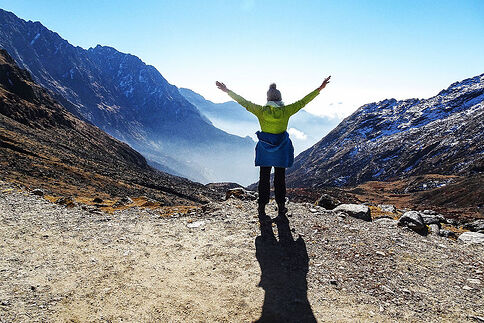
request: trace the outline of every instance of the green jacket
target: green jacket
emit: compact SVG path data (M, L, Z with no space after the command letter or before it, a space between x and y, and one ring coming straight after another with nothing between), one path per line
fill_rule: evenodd
M232 91L228 90L228 95L258 118L262 131L267 133L278 134L282 133L287 130L288 121L291 116L299 111L319 94L319 90L317 89L307 95L302 99L296 102L286 106L275 107L269 105L261 106L246 100Z

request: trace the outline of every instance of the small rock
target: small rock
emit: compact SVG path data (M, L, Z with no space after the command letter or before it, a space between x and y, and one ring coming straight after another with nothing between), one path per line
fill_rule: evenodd
M327 194L322 194L320 198L317 200L316 205L320 206L328 210L332 210L336 207L342 203L337 199Z
M199 221L197 221L189 223L187 225L188 228L197 228L203 226L205 223L205 221L201 220Z
M400 226L405 226L420 234L426 234L428 229L427 228L427 227L424 223L422 217L419 212L415 211L408 211L403 214L400 218L398 222L399 227Z
M338 284L337 280L333 279L332 279L328 282L331 282L329 283L336 286Z
M444 229L442 229L439 231L439 235L443 237L450 238L455 238L456 236L456 234L452 231Z
M380 251L379 251L374 252L378 255L382 256L386 256L386 254L384 252Z
M91 201L94 203L100 204L98 203L103 203L103 199L102 199L98 197L95 198Z
M155 200L151 199L152 198L145 197L146 199L147 200L140 205L143 207L155 207L160 205L160 203Z
M44 191L40 189L35 189L30 192L34 195L41 196L43 196L44 195Z
M481 281L478 279L476 279L468 278L467 281L472 284L480 285Z
M466 285L461 288L468 291L474 290L473 289L473 288L469 286Z
M440 234L440 228L439 224L429 224L430 232L431 235L439 236Z
M113 207L118 207L128 205L133 203L133 201L130 197L126 196L117 201L113 204Z
M381 288L386 292L392 294L394 294L394 291L390 289L390 288L385 285L381 285Z
M371 221L371 216L369 207L365 205L359 204L342 204L338 206L332 211L339 212L343 212L353 217L367 221Z
M239 187L237 188L229 189L226 193L225 199L227 200L231 197L233 197L242 200L256 200L257 198L256 192L246 190L243 188Z
M468 244L484 244L484 233L472 232L463 232L457 239Z
M375 219L374 218L373 222L387 226L391 226L396 225L398 221L390 218L384 217L380 217Z
M336 214L339 219L344 220L348 215L346 213L342 212L337 212L337 214Z
M310 208L309 211L313 213L315 213L319 210L313 209L315 208Z
M382 210L382 211L391 213L395 213L396 211L396 209L394 205L384 204L380 204L376 206Z
M72 207L76 206L76 204L73 198L74 197L67 196L66 196L59 198L56 202L56 204L68 206L66 207Z
M458 226L459 224L459 222L455 219L448 219L447 217L446 222L448 224L454 226Z

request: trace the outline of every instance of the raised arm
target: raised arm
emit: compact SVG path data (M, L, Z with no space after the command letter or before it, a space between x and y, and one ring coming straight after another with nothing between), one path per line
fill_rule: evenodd
M319 94L322 89L324 89L329 82L331 76L328 76L323 82L320 86L307 95L302 99L292 104L286 106L285 108L287 112L290 116L296 113L305 106L311 101Z
M225 92L233 99L241 105L246 108L246 110L258 116L262 110L262 106L253 103L245 99L239 95L228 89L225 84L220 82L216 81L216 84L219 89Z

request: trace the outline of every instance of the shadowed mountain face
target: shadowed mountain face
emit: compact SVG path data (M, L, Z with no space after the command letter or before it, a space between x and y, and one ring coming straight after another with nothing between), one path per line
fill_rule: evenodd
M99 45L87 50L73 46L38 22L25 21L6 11L0 9L0 46L6 49L20 67L28 70L36 82L52 92L53 97L75 115L92 123L113 136L129 144L148 158L155 165L163 170L178 174L203 182L212 181L232 181L247 182L254 171L253 162L253 141L229 134L215 127L190 103L179 93L176 87L168 83L154 67L144 63L136 56L119 52L113 48ZM232 164L240 171L235 172L226 165Z
M198 183L163 173L148 166L145 158L126 144L115 139L94 126L74 116L52 98L46 90L34 83L29 73L17 67L14 61L5 50L0 50L0 172L2 179L33 187L41 187L55 194L92 196L94 194L123 197L127 195L136 196L145 195L155 199L166 205L202 203L217 197L215 192Z
M373 180L384 181L416 175L430 174L467 175L481 173L484 169L484 74L455 83L432 98L426 99L413 99L398 101L392 99L365 105L344 120L332 131L314 146L300 154L295 160L294 166L288 170L287 183L292 187L351 186Z

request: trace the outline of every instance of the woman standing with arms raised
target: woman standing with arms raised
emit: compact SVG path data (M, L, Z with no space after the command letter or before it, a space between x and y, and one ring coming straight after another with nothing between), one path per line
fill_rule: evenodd
M286 193L285 178L285 169L292 166L294 159L294 148L287 132L287 128L289 117L296 113L316 97L325 86L329 83L330 77L329 75L320 86L300 100L287 106L283 103L280 91L276 89L276 84L271 84L267 94L267 103L263 106L258 105L246 100L227 88L225 84L217 81L216 84L219 89L225 92L237 102L258 118L261 130L256 133L259 140L256 147L256 151L255 166L260 166L260 176L258 188L259 195L258 202L258 212L261 225L269 224L273 221L265 214L265 206L269 202L270 192L270 177L271 167L275 168L274 181L275 200L278 206L278 220L287 220L286 216L285 197Z

